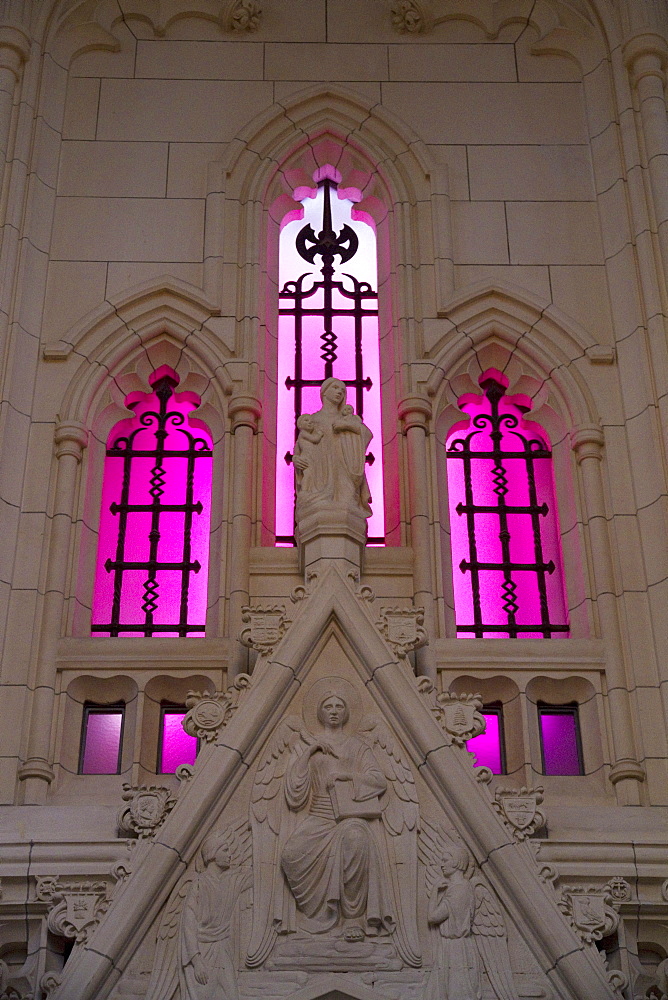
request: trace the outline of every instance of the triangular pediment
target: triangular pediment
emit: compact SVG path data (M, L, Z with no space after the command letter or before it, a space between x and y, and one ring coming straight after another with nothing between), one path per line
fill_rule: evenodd
M55 1000L114 1000L132 990L114 991L119 978L141 980L147 1000L191 1000L187 980L194 975L191 956L200 920L205 942L224 941L225 961L237 977L240 1000L261 995L282 1000L384 1000L385 996L424 1000L447 995L448 940L470 938L489 978L500 1000L519 995L551 995L560 1000L612 1000L613 993L595 948L583 943L558 909L554 888L540 880L532 850L517 841L492 806L490 792L476 777L470 756L443 727L406 657L398 654L355 581L331 566L292 613L294 618L273 651L260 655L248 687L240 694L224 728L203 749L178 801L152 840L136 847L132 872L118 890L96 930L67 963ZM223 871L217 897L230 906L229 919L193 900L214 889L193 889L212 859L212 843L226 842L231 866ZM463 910L479 914L483 901L500 933L485 952ZM441 927L446 918L448 878L458 880L459 931ZM441 865L452 853L470 860L456 870L466 875L441 875Z

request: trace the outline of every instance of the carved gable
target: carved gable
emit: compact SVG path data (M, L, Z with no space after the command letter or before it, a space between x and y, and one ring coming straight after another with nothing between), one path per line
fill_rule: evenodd
M611 1000L613 993L595 947L583 941L561 910L553 887L540 879L534 853L508 829L485 783L477 780L470 755L432 692L413 676L408 659L395 650L346 575L330 564L304 599L275 648L263 651L226 721L204 745L174 807L152 839L144 838L134 852L131 873L119 887L99 925L76 950L53 997L104 1000L132 996L146 1000L198 1000L206 996L244 1000L263 995L276 1000L440 1000L467 996L514 1000L522 996Z

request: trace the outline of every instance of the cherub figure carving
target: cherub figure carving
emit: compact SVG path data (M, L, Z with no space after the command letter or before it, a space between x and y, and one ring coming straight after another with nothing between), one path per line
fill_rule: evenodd
M278 728L260 762L254 782L251 812L254 858L253 932L247 958L248 966L257 967L267 959L279 935L300 934L336 937L339 949L349 943L379 938L392 942L406 966L421 965L416 920L418 802L412 772L387 728L375 718L358 719L360 697L349 682L334 676L315 683L305 697L304 714L308 726L297 716L288 717Z
M510 963L505 923L499 903L483 878L476 870L471 856L466 847L440 829L423 821L420 837L420 856L426 867L426 879L429 898L428 923L433 930L434 955L438 978L434 1000L481 1000L483 969L487 976L496 1000L516 1000L517 992Z
M250 868L251 839L248 824L244 822L209 835L203 843L195 873L187 872L178 883L169 900L160 923L153 970L146 995L147 1000L238 1000L237 973L234 960L233 919L240 894L253 883Z

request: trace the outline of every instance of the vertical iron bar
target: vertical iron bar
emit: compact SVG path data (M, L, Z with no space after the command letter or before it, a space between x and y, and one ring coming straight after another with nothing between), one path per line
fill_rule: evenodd
M503 453L501 447L501 442L503 434L500 424L500 416L498 404L500 397L497 384L493 383L486 392L491 404L492 411L491 415L492 429L490 436L493 445L494 467L500 469L505 478L505 469L503 463ZM499 538L502 550L502 568L505 582L513 586L514 582L512 578L510 551L510 533L508 527L508 517L505 508L505 496L502 492L496 492L499 522ZM510 627L508 635L512 638L517 638L516 619L516 612L507 609L507 622ZM505 603L510 603L508 598Z
M362 302L359 283L355 280L354 318L355 326L355 368L356 390L356 412L362 419L364 406L363 373L362 332L363 328L362 321Z
M112 608L110 622L110 636L118 637L119 631L120 615L123 581L123 567L128 519L128 511L131 471L131 455L126 453L123 457L123 477L121 495L121 504L119 514L119 525L116 551ZM131 445L134 435L127 440L127 451L131 451Z
M155 432L156 442L156 453L155 464L152 471L156 469L162 469L164 458L165 440L167 436L166 424L167 418L167 404L173 393L170 382L166 379L162 379L153 387L160 403L158 419L158 427ZM151 516L151 528L149 534L149 567L147 584L155 582L157 574L158 552L158 547L160 539L160 498L162 493L153 497ZM154 621L154 610L145 610L145 627L144 634L147 638L153 634L151 627Z
M194 443L192 437L188 434L190 447L187 462L186 489L185 501L183 551L182 559L183 563L181 586L180 617L179 622L179 634L182 638L187 635L188 613L188 602L191 567L190 569L193 508L194 474L195 462Z
M529 490L529 503L533 509L531 516L534 545L534 558L537 566L536 577L539 594L541 613L541 623L545 626L549 626L550 622L545 575L545 571L542 567L544 563L540 522L540 515L537 510L537 494L535 478L534 458L528 441L524 440L524 447L527 455L526 459L527 475ZM550 630L543 631L543 637L550 638Z
M478 558L475 528L475 514L473 510L474 502L472 483L472 469L471 465L472 457L469 438L464 443L463 462L465 485L465 492L467 511L466 515L469 546L469 556L474 617L474 624L482 627L482 620L480 596L480 582L478 566ZM478 639L483 637L483 629L476 628L475 634Z

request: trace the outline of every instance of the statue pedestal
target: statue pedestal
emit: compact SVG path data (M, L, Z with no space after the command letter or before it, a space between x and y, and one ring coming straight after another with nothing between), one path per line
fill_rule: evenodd
M313 505L313 510L300 511L296 532L299 555L300 571L306 574L318 571L318 566L325 561L335 560L345 572L352 570L361 573L367 533L366 519L363 514L333 505L320 504Z

